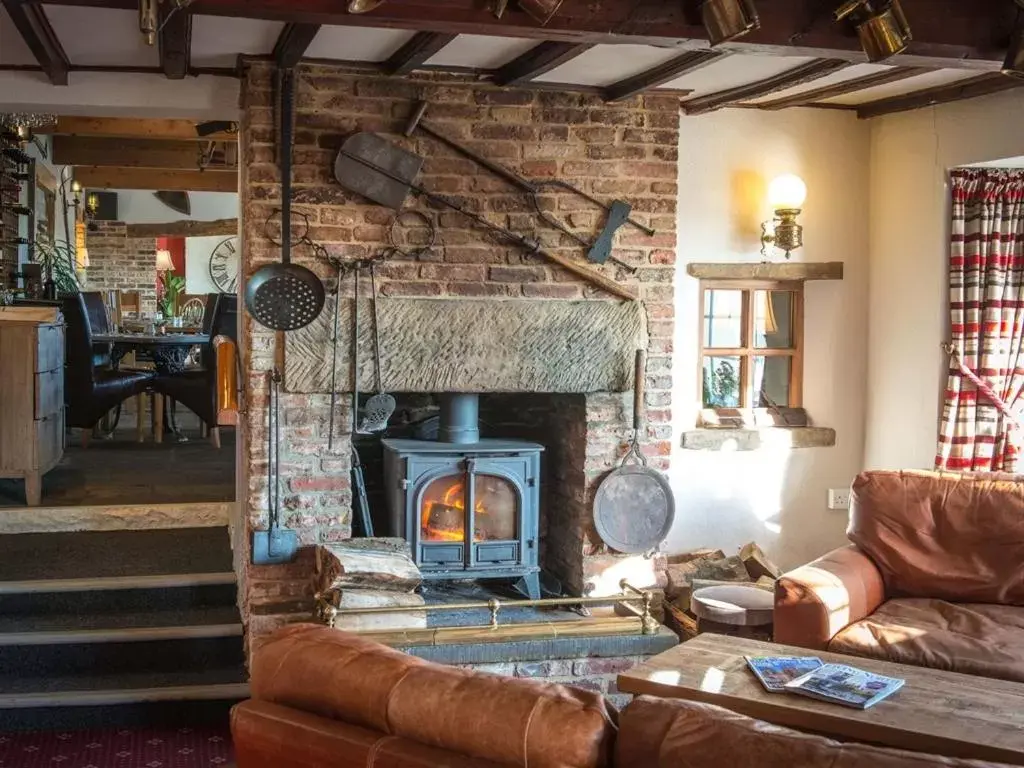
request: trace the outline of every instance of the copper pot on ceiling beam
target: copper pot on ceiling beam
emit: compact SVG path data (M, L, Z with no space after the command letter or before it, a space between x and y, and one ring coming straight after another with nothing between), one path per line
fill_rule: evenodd
M350 0L347 7L348 12L354 14L359 14L371 11L383 4L386 0Z
M841 5L835 12L835 20L840 21L849 18L853 21L862 47L871 62L879 62L904 51L912 38L912 32L899 0L890 0L886 3L873 3L869 0L850 0Z
M705 0L701 7L702 22L708 34L711 47L740 37L760 27L759 16L752 0Z

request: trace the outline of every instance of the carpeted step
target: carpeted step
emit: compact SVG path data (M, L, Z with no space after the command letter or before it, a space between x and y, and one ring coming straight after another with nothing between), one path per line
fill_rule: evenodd
M84 617L92 615L108 615L112 618L121 613L132 614L152 613L154 609L164 612L195 610L235 606L237 601L237 589L233 572L225 572L219 575L218 583L197 583L187 574L177 576L179 582L189 582L183 585L146 588L138 588L134 580L132 588L99 589L64 591L48 591L53 585L48 582L25 582L26 586L21 592L6 594L0 593L0 618L35 617L41 620Z

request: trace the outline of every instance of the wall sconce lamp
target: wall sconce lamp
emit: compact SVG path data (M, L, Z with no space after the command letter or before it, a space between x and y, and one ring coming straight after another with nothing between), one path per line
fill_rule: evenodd
M85 216L90 219L95 218L99 210L100 204L100 200L99 195L94 192L90 192L86 197L85 212Z
M760 27L760 20L753 0L704 0L701 7L702 19L712 47L742 36Z
M769 248L773 246L785 252L785 258L789 259L792 251L802 248L803 227L796 222L806 198L807 192L806 184L799 176L788 174L776 178L769 185L768 196L775 215L773 221L762 223L761 253L766 260L769 256Z
M833 13L837 22L849 18L855 26L862 47L871 62L879 62L905 50L912 37L910 26L900 4L900 0L848 0Z

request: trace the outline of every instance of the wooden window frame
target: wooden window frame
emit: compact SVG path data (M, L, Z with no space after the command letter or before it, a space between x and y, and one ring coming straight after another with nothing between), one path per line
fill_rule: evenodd
M740 357L740 409L748 409L756 407L753 403L753 362L755 357L785 356L791 358L789 388L789 402L780 407L803 408L804 310L804 281L755 280L751 279L701 279L699 286L699 304L698 347L700 351L697 372L700 403L704 403L703 378L704 362L706 357ZM792 346L787 349L769 349L754 347L755 315L753 303L757 291L786 291L794 293ZM705 319L705 295L708 290L725 290L742 291L741 338L742 346L735 348L704 347ZM735 410L735 408L718 407L714 410Z

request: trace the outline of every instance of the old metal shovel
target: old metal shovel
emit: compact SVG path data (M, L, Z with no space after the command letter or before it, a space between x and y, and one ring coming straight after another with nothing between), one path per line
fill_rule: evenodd
M411 153L373 133L361 132L346 139L335 163L335 178L344 180L345 187L379 204L396 210L400 209L423 165L423 158Z

